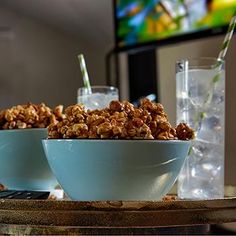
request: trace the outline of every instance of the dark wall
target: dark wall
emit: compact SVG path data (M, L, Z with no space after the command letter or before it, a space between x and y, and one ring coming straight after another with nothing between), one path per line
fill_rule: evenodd
M135 101L141 97L146 96L150 94L156 94L157 96L157 81L156 64L157 66L156 59L156 51L154 50L146 50L148 51L143 51L135 53L129 54L128 57L128 70L130 94L130 100L131 102Z

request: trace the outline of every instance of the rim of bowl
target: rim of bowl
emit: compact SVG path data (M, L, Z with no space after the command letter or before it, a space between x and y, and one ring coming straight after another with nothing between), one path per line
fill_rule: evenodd
M135 142L149 142L166 143L187 143L193 141L191 140L178 140L180 139L174 140L166 140L148 139L53 139L43 138L42 141L59 142L75 142L84 141L95 142L99 141L104 142Z
M0 134L2 132L19 132L22 131L20 132L24 131L22 132L32 131L36 131L34 130L40 131L44 131L48 129L46 128L22 128L20 129L10 129L0 130Z

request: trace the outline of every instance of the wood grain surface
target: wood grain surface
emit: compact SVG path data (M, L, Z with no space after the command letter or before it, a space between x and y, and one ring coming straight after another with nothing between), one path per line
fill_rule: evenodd
M182 232L195 232L196 226L201 225L205 229L210 224L216 224L236 221L236 197L230 197L222 199L214 200L185 201L187 200L163 201L118 201L90 202L68 201L30 200L0 200L0 233L11 233L21 232L21 234L94 234L96 232L99 234L135 234L136 230L140 234L152 234L155 230L155 234L162 232L166 229L168 234L178 229Z

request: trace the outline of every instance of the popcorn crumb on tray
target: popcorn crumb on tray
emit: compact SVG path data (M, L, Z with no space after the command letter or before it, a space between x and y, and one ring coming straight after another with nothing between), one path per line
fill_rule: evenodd
M6 187L2 184L0 182L0 191L6 190Z
M163 201L173 201L177 200L177 196L175 195L167 195L163 197L162 200Z

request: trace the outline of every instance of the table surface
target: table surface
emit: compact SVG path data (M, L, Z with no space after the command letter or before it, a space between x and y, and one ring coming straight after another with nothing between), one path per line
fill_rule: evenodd
M10 200L0 199L0 233L5 233L38 234L57 234L72 233L93 234L97 233L134 234L136 230L140 234L156 234L164 230L169 229L168 234L179 229L183 232L195 232L193 226L203 226L202 230L207 230L205 227L211 224L220 224L230 222L236 222L236 195L222 199L206 200L184 200L162 201L100 201L86 202L63 200ZM234 193L236 187L231 187L228 192Z
M167 201L106 201L90 202L68 201L33 200L0 200L0 224L19 224L55 226L108 227L140 227L159 226L174 226L231 222L236 221L236 197L223 198L225 199L192 201L181 200Z

